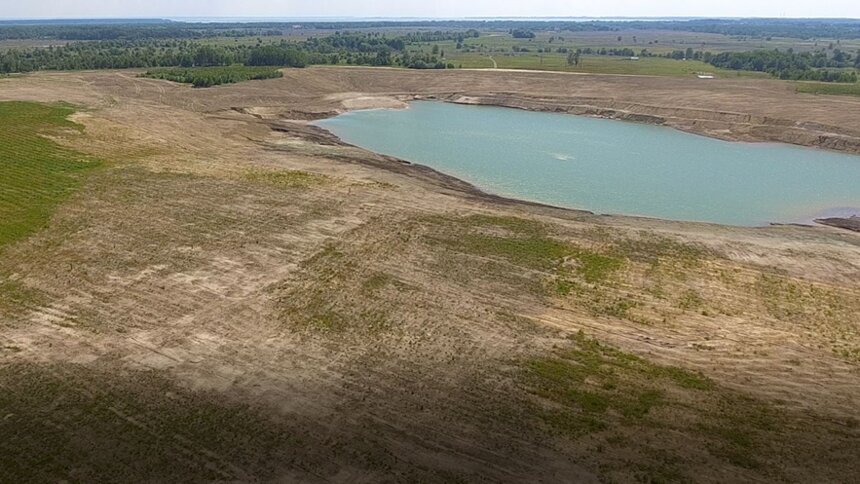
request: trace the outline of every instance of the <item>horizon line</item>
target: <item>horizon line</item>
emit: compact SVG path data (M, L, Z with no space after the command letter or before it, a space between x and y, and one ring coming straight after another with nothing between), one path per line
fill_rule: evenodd
M319 21L467 21L522 20L548 21L559 20L584 20L605 21L612 20L643 21L678 20L816 20L821 21L832 20L847 21L860 19L853 17L798 17L776 16L721 16L717 15L687 16L567 16L465 16L461 17L449 16L297 16L207 16L203 15L193 16L171 16L142 16L138 17L108 16L103 17L93 16L45 17L0 17L0 21L46 21L79 20L158 20L166 21L177 20L206 19L221 20L234 19L259 20L276 19L301 22Z

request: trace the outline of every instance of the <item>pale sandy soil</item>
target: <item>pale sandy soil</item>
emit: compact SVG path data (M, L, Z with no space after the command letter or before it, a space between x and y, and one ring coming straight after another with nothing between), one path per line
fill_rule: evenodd
M700 84L694 80L463 71L442 72L317 68L285 71L285 78L198 90L125 72L49 73L0 80L0 100L66 101L81 106L74 118L86 131L58 141L108 161L58 210L49 227L1 253L0 280L28 290L26 299L0 294L0 412L1 449L23 465L0 470L1 480L104 480L106 468L119 480L367 482L572 482L667 480L725 481L851 481L860 463L860 235L827 227L742 228L596 215L498 199L444 175L350 147L305 122L352 109L399 106L410 98L429 97L620 117L659 117L664 124L733 139L781 140L855 151L860 133L860 100L797 95L778 82L727 80ZM607 426L581 433L542 416L564 413L521 376L532 362L568 347L577 331L652 362L702 374L716 385L704 395L657 379L654 384L672 402L636 419L608 410ZM584 260L570 255L561 268L504 256L505 241L536 238L619 258L623 263L601 282L577 279ZM767 426L749 416L719 418L725 428L701 422L735 407L766 408ZM561 277L572 277L578 288L567 293L551 289ZM462 245L462 241L499 240L503 247ZM543 223L522 229L517 218ZM628 382L624 366L609 371ZM63 450L39 455L59 441ZM308 179L290 170L324 176Z

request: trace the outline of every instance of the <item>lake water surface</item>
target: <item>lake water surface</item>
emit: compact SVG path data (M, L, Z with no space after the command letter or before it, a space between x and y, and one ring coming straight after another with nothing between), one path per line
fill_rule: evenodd
M434 168L467 181L491 193L602 213L641 215L668 219L704 221L738 225L762 225L771 222L806 222L820 215L860 213L860 157L788 145L726 142L686 133L665 127L561 114L531 112L498 107L470 106L436 102L412 102L409 109L355 111L317 123L349 143Z

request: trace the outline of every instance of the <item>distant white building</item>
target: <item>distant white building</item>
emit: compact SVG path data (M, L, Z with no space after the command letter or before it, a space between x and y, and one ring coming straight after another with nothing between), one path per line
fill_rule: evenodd
M714 75L708 74L697 74L697 77L700 79L714 79L715 77Z
M637 56L632 56L628 59L635 61L637 61L641 58Z

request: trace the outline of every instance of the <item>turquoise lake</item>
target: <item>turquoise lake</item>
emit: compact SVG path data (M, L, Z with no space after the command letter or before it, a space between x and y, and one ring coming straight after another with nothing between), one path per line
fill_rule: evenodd
M779 144L732 143L686 133L665 127L561 114L532 112L505 108L420 101L400 110L381 109L351 112L316 123L351 144L427 166L469 182L490 193L601 213L637 215L668 219L699 221L751 226L772 223L808 222L818 216L860 214L860 156Z

